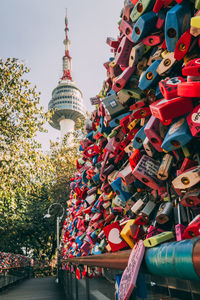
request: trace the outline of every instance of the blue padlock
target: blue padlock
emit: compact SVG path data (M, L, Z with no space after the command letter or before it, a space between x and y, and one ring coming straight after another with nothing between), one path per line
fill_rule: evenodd
M167 133L161 146L162 149L168 152L171 151L175 150L181 147L182 147L192 140L193 137L192 137L186 118L182 117L181 117L172 123Z
M123 191L122 186L122 180L120 176L119 178L118 178L111 183L111 186L113 190L120 199L124 202L126 202L132 195L133 194Z
M146 125L144 125L136 134L133 140L133 144L132 144L135 149L141 149L142 145L143 147L143 142L146 137L146 135L144 131Z
M184 1L180 4L178 4L171 8L168 12L166 16L165 29L165 38L167 49L170 52L174 52L177 43L182 34L189 29L190 25L191 13L191 8L189 2L190 1Z
M133 42L136 43L146 36L148 36L149 33L153 31L156 25L157 17L157 16L154 12L150 11L152 12L148 12L143 15L138 19L133 28L132 37Z
M97 156L94 156L92 163L93 166L95 166L98 160L99 155L95 155Z
M120 125L120 120L129 115L130 115L130 112L122 114L111 120L109 125L111 128L115 128L116 126Z
M80 247L83 243L81 239L79 238L82 236L78 236L75 240L75 241L79 246Z
M146 90L146 89L151 87L152 85L157 83L158 82L160 77L158 73L157 74L157 69L161 61L162 60L156 60L151 64L143 74L140 80L138 87L142 90Z
M100 173L95 175L92 177L93 182L97 185L100 183L101 183L100 177Z

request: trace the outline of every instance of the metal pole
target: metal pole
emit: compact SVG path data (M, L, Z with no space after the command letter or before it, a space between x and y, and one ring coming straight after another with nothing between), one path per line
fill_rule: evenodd
M80 299L79 298L78 291L78 281L76 277L75 278L75 284L76 296L76 300Z
M57 241L57 274L56 283L60 282L59 281L59 226L60 220L58 216L57 217L57 221L56 225L57 223L56 227L57 235L56 233Z
M86 285L86 299L89 300L90 300L90 293L89 282L89 278L85 277Z

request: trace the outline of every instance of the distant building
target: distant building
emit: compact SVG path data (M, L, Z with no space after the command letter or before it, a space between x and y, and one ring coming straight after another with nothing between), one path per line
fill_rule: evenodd
M61 131L61 139L69 132L73 132L75 123L79 117L81 119L85 118L85 114L86 112L82 97L82 93L79 88L74 84L76 83L72 80L71 73L71 57L69 53L69 49L70 41L68 37L69 28L68 27L68 19L66 14L65 21L65 38L64 42L65 48L65 54L63 58L63 75L57 86L52 93L52 98L48 105L48 109L55 111L49 123L53 127Z

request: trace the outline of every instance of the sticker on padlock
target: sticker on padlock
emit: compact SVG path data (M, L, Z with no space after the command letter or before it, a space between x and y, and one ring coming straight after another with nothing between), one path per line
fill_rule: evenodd
M162 189L163 185L163 182L157 178L157 174L159 167L160 163L157 161L146 155L143 155L133 171L133 175L142 182L146 185L153 189L159 190Z
M157 15L153 12L152 11L144 14L137 20L133 27L132 36L132 40L135 44L136 43L152 32L156 25L157 19Z
M162 80L159 82L159 86L160 90L163 95L165 99L170 100L175 98L178 97L177 91L179 82L180 83L185 82L185 79L181 77L172 77L174 78L170 78Z
M177 118L188 113L189 112L193 109L193 103L191 99L179 97L174 99L169 100L163 99L155 102L150 105L150 109L153 116L159 119L165 125L169 125L173 119Z
M149 248L150 247L155 247L155 246L160 244L166 241L170 240L174 238L174 236L173 232L169 231L164 231L166 232L159 233L159 234L152 237L148 238L144 240L144 246Z
M189 127L185 118L180 118L172 123L167 133L161 146L162 148L163 149L168 152L171 151L179 149L181 147L182 147L191 141L192 137Z
M121 114L125 113L127 110L127 108L123 106L122 105L117 99L117 97L116 95L112 95L103 99L102 102L105 109L109 115L112 120L114 118Z
M177 189L182 189L184 190L190 188L194 186L200 182L200 167L198 166L199 167L194 167L190 170L183 173L177 177L172 181L172 185Z
M199 137L200 135L200 103L199 105L195 107L191 113L187 116L187 120L190 130L192 134L192 136L197 137Z
M110 246L112 251L113 252L117 251L126 247L127 247L127 243L121 239L120 235L121 231L121 229L118 222L115 222L103 228L103 230Z
M190 25L191 11L190 5L189 3L184 1L183 3L179 4L178 4L173 7L167 12L165 26L165 39L168 51L170 52L174 52L178 41L182 34L189 29Z
M157 60L153 62L142 75L140 79L140 81L138 87L142 90L144 91L145 90L158 82L159 78L159 74L157 72L157 68L159 65L161 61L162 60Z

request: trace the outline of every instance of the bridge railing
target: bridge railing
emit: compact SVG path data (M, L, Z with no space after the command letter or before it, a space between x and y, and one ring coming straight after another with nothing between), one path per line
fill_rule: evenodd
M1 252L0 253L0 290L1 290L23 279L30 277L31 271L31 262L30 258L27 257L22 255L9 253Z
M60 280L65 289L65 293L68 295L66 299L77 300L79 299L80 287L82 288L85 287L85 299L90 300L94 298L91 295L91 289L93 288L93 284L88 277L85 277L85 284L79 284L79 279L78 281L75 274L77 266L79 268L87 265L87 268L99 267L104 269L104 275L110 274L112 275L104 278L109 279L110 283L111 290L115 289L114 288L114 284L115 276L121 272L126 268L131 250L124 251L113 253L109 253L91 256L79 257L70 258L61 260L60 270L59 274ZM144 275L146 283L148 298L145 299L163 299L161 298L165 295L165 299L182 299L193 300L200 299L200 288L199 281L187 280L179 278L169 277L163 276L161 273L160 276L156 275L150 274L146 268L145 263L142 266L141 270ZM130 299L142 299L133 295ZM114 299L114 293L112 297L112 294L109 299ZM159 295L158 298L155 298L155 295ZM198 261L198 269L199 265L200 261ZM200 254L198 248L198 255ZM113 283L111 277L113 277Z

